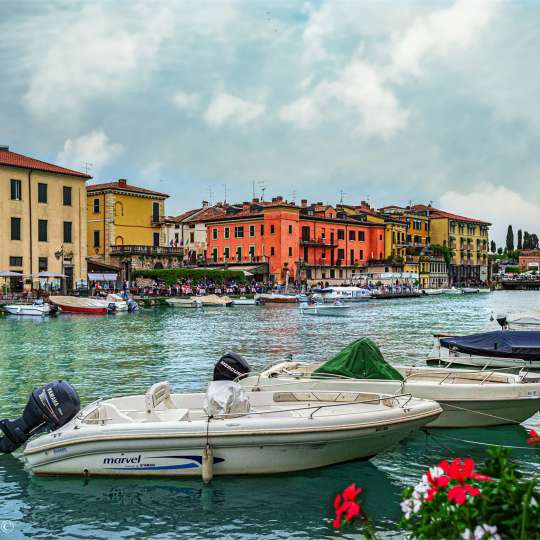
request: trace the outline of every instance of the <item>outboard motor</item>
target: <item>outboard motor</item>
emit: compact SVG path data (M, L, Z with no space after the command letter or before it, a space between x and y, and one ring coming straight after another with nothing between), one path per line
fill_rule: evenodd
M132 299L129 299L127 300L128 312L133 312L137 310L138 310L139 307L137 302Z
M502 329L507 329L508 327L507 315L497 315L496 318L497 322L498 322Z
M21 416L14 420L0 419L0 453L11 453L21 446L34 434L43 431L53 431L61 427L71 420L80 411L80 399L75 389L67 381L55 380L33 390L26 406Z
M213 380L216 381L225 380L232 381L245 376L251 371L250 367L246 360L240 355L234 352L230 352L222 356L219 361L215 364L213 376Z

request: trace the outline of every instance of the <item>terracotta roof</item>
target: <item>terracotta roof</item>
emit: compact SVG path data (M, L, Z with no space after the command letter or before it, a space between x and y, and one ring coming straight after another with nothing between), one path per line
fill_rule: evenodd
M440 210L434 207L419 204L411 207L412 210L425 211L425 212L429 211L430 218L443 218L452 219L458 221L483 224L487 225L491 225L491 223L478 219L464 216Z
M19 154L0 147L0 165L9 166L19 168L31 169L59 174L74 176L86 179L92 178L90 175L77 171L62 167Z
M170 221L179 223L202 211L204 209L202 208L198 208L190 210L189 210L177 216L171 216L167 219Z
M87 187L87 192L91 193L99 191L107 191L114 190L153 196L157 197L168 198L169 195L139 187L135 186L126 183L122 183L118 182L113 182L89 185Z

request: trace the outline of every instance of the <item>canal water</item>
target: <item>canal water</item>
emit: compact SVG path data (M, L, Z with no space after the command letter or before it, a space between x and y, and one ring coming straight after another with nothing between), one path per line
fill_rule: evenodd
M160 308L113 316L63 316L41 320L0 317L0 418L19 416L33 387L54 378L67 378L77 389L84 404L101 397L143 392L156 381L168 380L176 392L205 390L214 364L223 353L232 350L244 355L255 370L290 356L301 361L321 361L362 335L374 338L389 361L404 363L422 362L431 349L433 332L472 332L495 327L489 319L492 312L540 309L540 292L497 292L488 294L377 301L356 305L351 318L303 317L295 306L238 307L203 311ZM393 449L368 462L349 463L295 474L254 477L218 477L207 487L198 480L162 479L37 478L29 474L17 456L0 456L0 538L146 538L323 538L335 536L330 525L332 496L353 481L364 488L365 509L381 537L402 537L396 524L400 517L399 502L403 487L417 480L427 467L442 458L460 456L480 458L488 444L514 445L513 456L524 470L540 472L540 451L527 447L524 426L435 431L433 436L418 432ZM527 425L532 426L540 421L533 417Z

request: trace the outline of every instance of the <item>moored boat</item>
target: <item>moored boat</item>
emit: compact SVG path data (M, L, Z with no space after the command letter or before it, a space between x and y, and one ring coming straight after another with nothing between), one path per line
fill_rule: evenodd
M540 381L530 381L526 376L490 371L473 371L461 369L427 368L408 366L390 366L383 358L375 344L366 338L361 338L347 347L333 358L323 363L282 362L256 375L251 375L241 380L241 384L251 390L325 391L366 392L393 394L409 393L415 397L437 401L443 407L443 413L426 427L475 427L519 423L529 418L540 409Z
M213 294L208 295L198 296L191 297L191 300L200 302L203 307L222 307L231 306L233 302L231 298L225 295L224 296L220 296Z
M432 296L445 294L446 290L444 289L421 289L421 293L425 295Z
M309 305L303 305L299 308L302 315L331 316L337 316L341 317L346 316L350 314L352 309L350 305L346 305L341 303L328 304L324 303L316 303Z
M194 298L167 298L165 301L169 306L177 308L192 309L201 308L203 303L199 300Z
M40 317L56 313L58 309L56 306L51 306L50 304L42 302L35 302L32 304L13 304L4 306L5 311L11 315L24 316L38 316Z
M321 289L315 289L314 299L320 298L324 302L332 303L336 301L345 302L364 302L369 300L371 296L369 289L352 286L344 286L342 287L336 286L334 287L329 287Z
M50 296L49 298L50 302L58 306L63 312L70 313L97 314L105 314L114 310L104 299L74 297L70 296Z
M234 298L233 301L233 306L247 306L247 305L251 306L260 305L261 301L257 298L253 298L241 297L239 298Z
M461 290L462 294L476 294L480 293L480 289L476 287L462 287Z
M297 303L298 299L296 295L276 293L264 293L259 295L262 302L267 303Z

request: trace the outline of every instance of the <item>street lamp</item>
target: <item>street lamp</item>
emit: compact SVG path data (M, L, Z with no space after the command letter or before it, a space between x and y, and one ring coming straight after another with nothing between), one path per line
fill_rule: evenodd
M60 272L63 276L64 272L64 246L62 245L59 250L54 253L55 258L60 260L61 262L61 270ZM62 294L66 294L66 281L63 277L59 279L61 279L62 289Z

